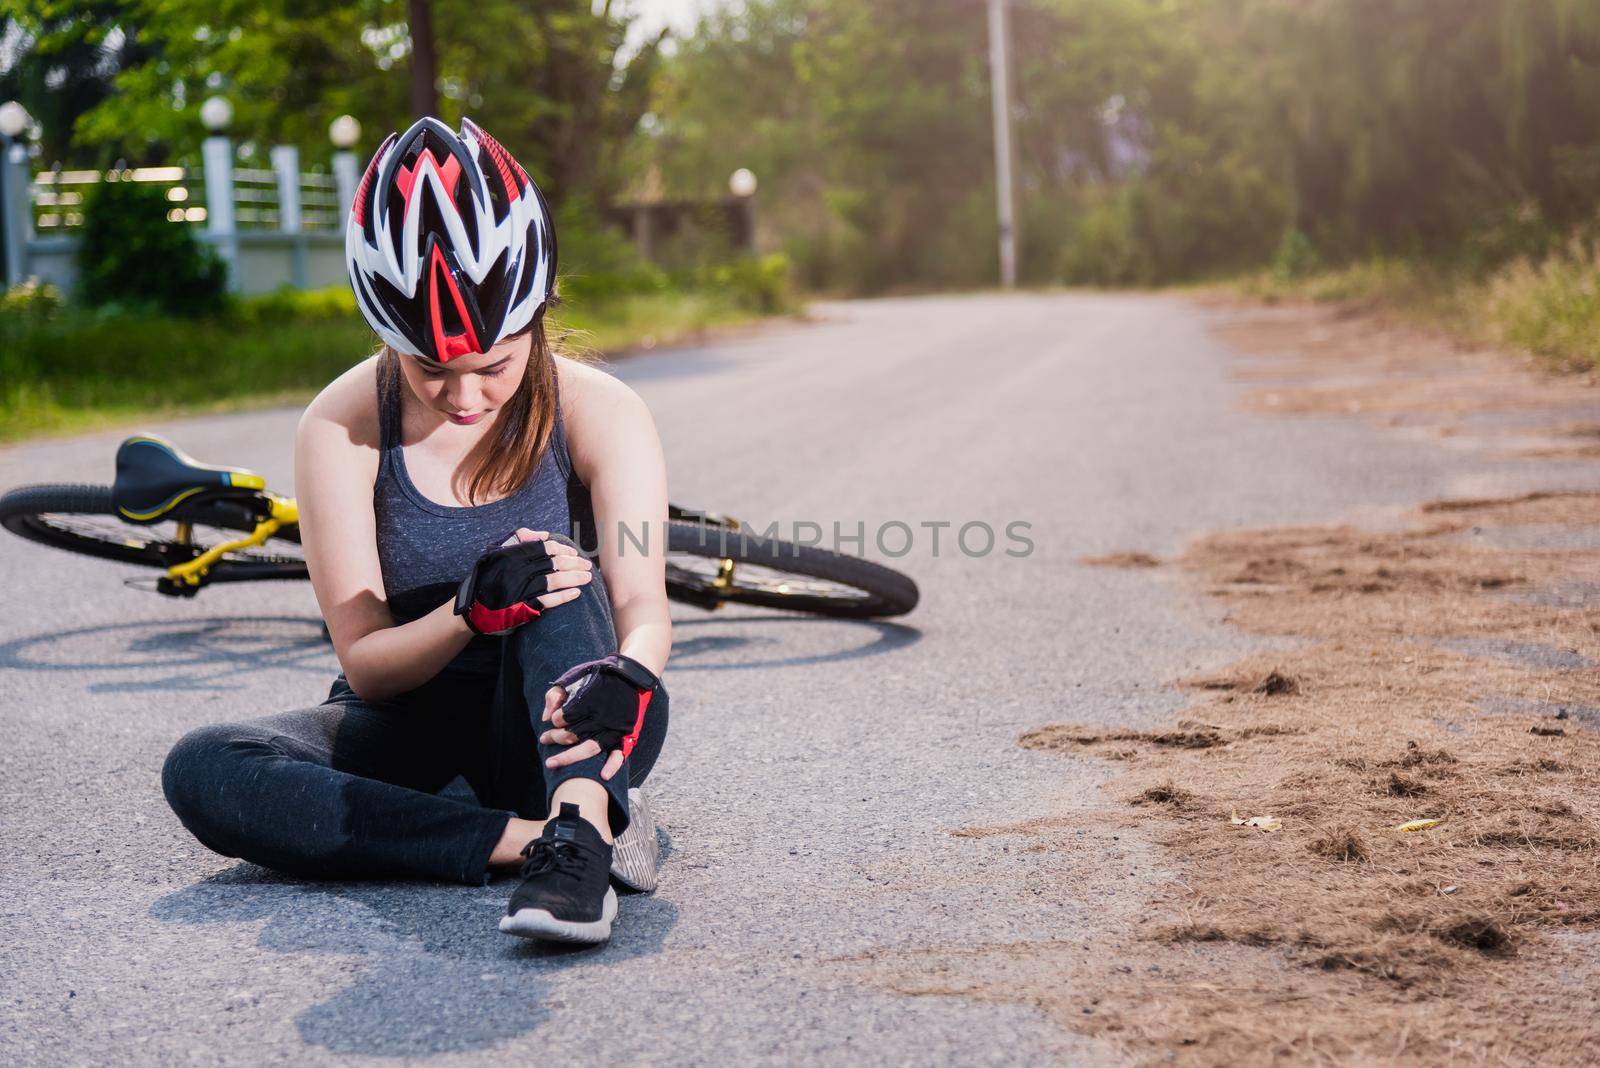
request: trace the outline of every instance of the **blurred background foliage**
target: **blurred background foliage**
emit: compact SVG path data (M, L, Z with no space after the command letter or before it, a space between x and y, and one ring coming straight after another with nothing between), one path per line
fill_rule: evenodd
M1600 182L1600 3L1589 0L1011 0L1017 187L1023 281L1038 284L1154 285L1244 277L1254 293L1382 300L1571 362L1592 362L1600 310L1595 263ZM673 300L714 294L696 323L791 306L786 261L804 291L849 294L990 285L997 274L987 32L982 0L749 0L712 6L692 34L641 33L625 0L432 0L439 109L448 120L470 113L516 150L558 206L566 310L621 343L661 336L648 316L672 317ZM408 121L412 43L403 0L0 0L0 97L19 97L40 122L45 157L74 164L159 163L192 156L202 132L196 111L206 95L225 92L236 106L233 137L262 146L284 140L325 154L327 122L348 111L364 123L363 151ZM648 263L603 218L607 207L634 199L720 200L738 167L756 172L760 244L783 259L737 261L723 242L685 240Z
M1036 282L1163 283L1267 265L1336 262L1384 253L1446 259L1480 271L1518 255L1540 255L1592 220L1600 197L1600 4L1579 0L1018 0L1012 7L1017 158L1024 276ZM984 6L969 0L760 0L706 20L662 69L651 122L634 148L660 170L669 191L704 192L733 166L750 166L763 177L763 213L811 284L849 290L988 282L995 274Z
M1270 265L1296 270L1380 254L1441 259L1475 270L1552 251L1594 218L1600 184L1600 3L1573 0L1013 0L1015 114L1024 278L1037 282L1163 283ZM433 0L440 110L448 120L469 112L517 150L555 202L603 206L625 196L722 197L730 171L747 166L759 176L763 238L789 255L807 287L842 292L985 284L996 275L985 6L977 0L762 0L717 6L682 40L629 33L634 17L622 1ZM41 122L46 160L160 163L192 152L201 135L196 109L207 94L225 92L236 106L233 135L263 145L283 140L325 153L327 122L346 111L363 120L369 151L384 132L407 124L408 5L389 0L5 0L0 96L17 96Z
M193 154L204 134L198 106L211 94L222 93L235 105L230 137L259 144L292 143L328 156L327 124L340 114L355 114L364 125L370 152L386 132L410 125L408 74L412 50L405 2L390 0L2 0L6 32L0 42L0 97L19 99L42 124L44 159L101 167L119 158L134 164L160 164ZM604 202L617 188L617 158L646 108L659 54L659 36L618 55L631 20L584 0L542 0L537 5L500 0L432 0L439 112L448 122L468 113L513 149L557 201L574 192Z

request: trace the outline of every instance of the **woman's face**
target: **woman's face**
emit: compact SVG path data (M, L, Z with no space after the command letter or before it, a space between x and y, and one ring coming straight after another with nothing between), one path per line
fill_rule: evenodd
M532 349L532 331L504 340L484 353L461 356L442 364L419 357L400 357L403 373L413 393L427 406L453 424L467 426L481 423L512 398L523 378Z

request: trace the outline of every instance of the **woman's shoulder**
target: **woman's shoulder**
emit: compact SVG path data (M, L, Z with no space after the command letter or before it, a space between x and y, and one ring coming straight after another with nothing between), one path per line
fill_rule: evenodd
M583 396L597 389L604 390L612 384L621 385L615 377L589 362L560 355L554 355L553 360L556 370L560 392L563 402L580 403Z
M558 356L556 362L563 420L569 451L581 477L589 468L588 461L606 452L605 441L631 436L628 431L648 428L653 432L653 423L646 404L632 388L605 370L590 364Z
M308 404L300 419L296 440L297 449L313 450L325 459L336 455L348 458L375 477L381 448L381 436L377 396L378 356L372 356L354 365L331 382Z
M352 444L378 448L380 435L377 384L378 356L372 356L351 367L325 386L307 406L301 420L302 426L312 422L337 425L347 431Z
M555 361L564 418L568 421L581 420L596 409L612 409L619 406L642 405L642 401L634 390L610 373L595 365L557 355Z

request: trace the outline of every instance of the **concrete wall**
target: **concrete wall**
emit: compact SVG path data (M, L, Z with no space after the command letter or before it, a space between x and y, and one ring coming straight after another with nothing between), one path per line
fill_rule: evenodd
M289 235L247 232L238 235L239 250L235 290L244 294L266 293L283 287L320 288L347 284L342 239L327 235ZM33 277L69 293L76 283L78 273L76 256L79 242L76 238L50 237L29 240L24 277ZM296 285L295 276L296 244L302 245L303 281ZM208 243L214 243L207 233L196 235Z

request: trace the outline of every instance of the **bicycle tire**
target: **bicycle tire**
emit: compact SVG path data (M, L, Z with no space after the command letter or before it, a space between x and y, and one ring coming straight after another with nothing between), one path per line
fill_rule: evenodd
M723 524L675 521L668 523L668 575L669 595L708 608L721 603L735 603L842 618L884 618L907 614L919 603L919 588L909 576L877 563L825 549L746 534ZM710 577L674 564L673 553L715 561L732 560L734 565L732 581L719 587ZM834 593L806 580L815 580L840 588ZM797 584L789 579L795 575L804 581ZM751 567L759 569L753 577L747 573Z
M736 564L733 582L719 586L702 574L667 561L669 594L679 600L709 608L726 602L844 618L883 618L906 614L916 606L920 595L914 580L883 565L815 547L744 534L716 522L669 522L669 553ZM113 504L111 487L85 484L48 484L19 487L0 496L0 526L30 541L82 555L162 570L194 557L202 549L160 537L160 527L125 522ZM298 527L285 526L263 546L221 558L207 573L206 582L301 580L309 577L303 558L273 553L270 548L273 539L298 545ZM175 510L174 520L246 533L256 526L255 512L238 501L211 501L186 504ZM73 530L70 524L47 516L84 516L113 521L98 531ZM796 576L836 587L824 591ZM749 568L761 569L752 578Z
M82 555L164 570L198 556L205 545L187 544L162 536L172 521L236 532L249 532L257 525L253 511L243 503L223 501L199 502L179 506L168 522L148 525L126 522L116 510L109 486L81 484L46 484L18 487L0 496L0 526L27 540ZM206 582L308 579L307 567L302 557L271 551L273 539L298 545L298 528L285 526L262 546L223 556L208 570ZM72 523L73 516L94 518L101 523Z

